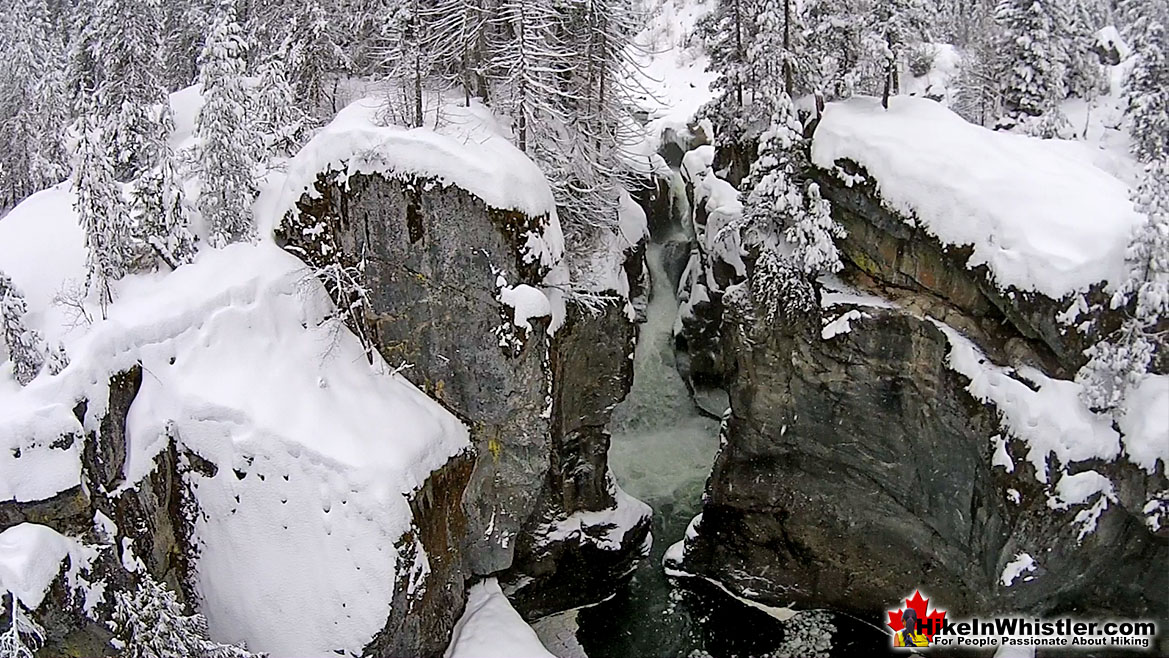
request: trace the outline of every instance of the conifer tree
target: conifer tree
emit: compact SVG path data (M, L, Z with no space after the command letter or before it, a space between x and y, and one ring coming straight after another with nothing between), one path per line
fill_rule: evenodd
M44 364L44 344L38 333L28 328L25 323L27 306L23 297L6 274L0 271L0 328L9 359L12 363L16 381L23 386L28 385L41 370Z
M201 187L198 205L208 229L208 242L217 247L243 240L253 241L257 235L250 208L257 191L254 180L256 159L260 147L250 124L248 112L249 93L244 83L244 42L231 2L222 2L217 9L211 30L206 39L200 57L200 82L203 88L204 103L197 118L195 134L199 141L197 164Z
M1004 114L998 125L1003 128L1027 127L1036 123L1035 118L1043 115L1062 116L1057 106L1067 95L1066 83L1069 60L1067 39L1070 33L1067 16L1058 0L1001 0L996 9L996 18L1001 30L998 48L1006 64L1001 84Z
M121 189L114 176L114 165L108 140L108 131L90 104L82 103L88 109L82 113L75 124L75 141L72 184L75 195L74 207L86 237L87 257L87 292L96 294L103 313L112 300L112 282L123 277L131 257L131 247L129 213Z
M0 41L0 57L5 65L0 68L0 208L11 206L27 195L58 182L66 173L63 137L67 123L68 103L63 80L64 48L54 28L48 7L44 0L12 3L11 10L0 16L0 28L7 37Z
M131 592L115 592L114 620L116 631L124 643L127 658L251 658L256 655L239 646L214 642L208 635L206 619L200 614L186 615L175 594L144 571L140 570L137 588Z
M816 183L804 185L801 174L806 164L804 154L805 144L790 98L783 94L771 126L761 137L757 157L753 164L745 186L744 220L748 242L758 243L761 249L791 253L790 264L811 277L841 269L839 253L833 241L833 237L844 237L844 231L831 218L829 205L821 196Z
M1134 54L1134 62L1125 80L1124 94L1134 155L1142 162L1149 162L1166 157L1169 152L1169 37L1165 34L1169 26L1169 11L1164 0L1129 0L1122 4L1121 10L1128 23L1125 30L1125 35Z
M1084 387L1084 398L1091 408L1123 411L1123 403L1129 391L1145 377L1155 354L1169 343L1169 338L1163 328L1169 317L1169 166L1163 157L1148 164L1141 181L1133 196L1135 207L1147 216L1147 222L1137 229L1126 253L1127 277L1118 287L1112 299L1112 307L1127 314L1121 328L1089 348L1085 353L1090 359L1075 377Z
M291 29L281 46L288 79L294 92L293 97L299 109L307 115L315 116L321 113L326 98L331 94L330 77L348 70L351 66L348 57L341 45L335 17L339 10L335 3L328 3L324 0L300 0L296 4L297 10L293 13Z

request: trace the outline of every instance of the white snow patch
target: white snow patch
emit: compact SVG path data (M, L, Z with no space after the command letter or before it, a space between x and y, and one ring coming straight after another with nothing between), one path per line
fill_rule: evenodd
M826 324L822 329L822 339L827 340L831 339L838 335L844 334L850 332L851 328L851 322L870 317L869 314L854 309L846 312L840 316Z
M7 529L0 534L0 592L7 591L15 595L26 608L32 610L39 606L52 583L61 571L61 563L69 553L74 541L46 526L32 523L23 523Z
M1039 292L1056 299L1106 279L1112 286L1124 279L1124 255L1132 230L1146 220L1132 208L1128 185L1068 149L1035 138L993 131L968 123L937 102L904 96L891 99L888 111L882 108L878 99L859 97L828 105L813 139L812 160L817 166L834 171L838 160L847 159L861 164L876 181L883 201L947 245L973 245L968 267L986 264L998 286Z
M532 330L530 320L539 317L548 317L552 314L551 304L547 296L542 291L527 284L520 284L513 286L507 285L506 281L501 275L496 282L499 289L499 298L502 303L513 309L513 324L528 332Z
M555 658L542 644L534 631L513 608L500 588L495 578L489 578L469 588L467 605L463 614L456 624L444 658Z
M1001 467L1005 469L1007 473L1014 473L1014 463L1007 450L1007 442L1006 437L1000 435L996 435L991 439L994 446L994 452L992 458L992 466Z
M1047 458L1054 453L1062 465L1096 458L1111 461L1120 454L1120 437L1112 428L1108 419L1090 412L1080 400L1080 385L1072 381L1053 379L1034 368L1011 369L992 363L972 341L944 323L932 320L947 337L951 347L948 357L948 366L971 380L966 389L977 399L995 406L1004 425L1014 436L1024 441L1028 448L1026 459L1035 467L1037 479L1044 484L1049 481ZM1026 379L1039 390L1034 390L1019 378Z
M1125 409L1118 422L1120 428L1124 435L1122 441L1125 453L1129 460L1150 473L1154 473L1158 460L1164 466L1169 467L1169 375L1149 375L1130 392L1125 402Z
M378 115L382 107L382 98L366 98L354 102L342 110L289 161L285 185L274 201L270 215L278 222L305 193L317 196L315 185L319 173L339 172L338 180L343 181L356 174L406 175L434 179L445 185L454 185L480 198L490 207L521 212L533 218L547 216L559 233L552 192L544 175L531 159L512 145L505 136L497 131L497 124L488 110L475 103L471 108L449 107L447 113L455 112L439 130L379 125ZM559 245L549 244L549 255L556 261L563 250L562 237Z
M1025 552L1021 552L1016 555L1014 559L1005 566L1000 577L1000 581L1003 586L1010 587L1022 575L1026 573L1035 571L1037 567L1034 558ZM1024 578L1024 581L1031 580L1034 576Z
M593 544L603 550L619 550L626 533L652 515L652 510L648 505L626 493L610 474L609 479L610 490L616 499L615 508L597 511L580 511L551 524L547 528L540 531L540 543L559 541L572 538Z

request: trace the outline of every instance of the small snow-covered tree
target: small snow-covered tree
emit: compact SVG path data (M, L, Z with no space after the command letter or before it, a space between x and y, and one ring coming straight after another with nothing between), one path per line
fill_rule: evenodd
M1083 384L1085 401L1094 409L1120 409L1128 391L1143 379L1157 351L1166 345L1165 323L1169 318L1169 166L1163 157L1148 164L1140 184L1134 194L1135 208L1147 216L1147 221L1136 230L1126 253L1127 275L1114 294L1110 304L1115 309L1122 309L1127 315L1120 329L1089 348L1085 353L1090 361L1077 373L1076 380Z
M765 250L760 252L753 265L748 280L751 295L756 305L763 308L765 322L772 323L786 317L805 315L818 306L815 294L807 279L807 275L782 255L773 251Z
M752 166L745 185L744 221L748 242L758 242L763 249L791 250L791 264L810 276L840 270L841 262L833 238L845 236L843 229L832 220L828 203L821 197L818 185L813 183L805 185L801 179L805 158L804 154L805 142L801 135L790 98L784 94L770 128L761 137L757 156Z
M308 115L315 116L320 114L326 98L330 93L330 77L350 69L350 63L347 55L341 44L342 39L338 31L338 22L333 20L339 9L334 2L323 0L299 0L292 16L291 28L280 49L283 54L288 79L295 93L293 98L298 108Z
M190 232L181 179L173 164L173 154L167 145L158 167L144 173L138 180L134 190L134 210L137 215L136 227L143 242L148 245L155 255L173 269L190 261L194 257L196 249L194 236Z
M803 22L805 26L804 40L809 50L809 60L813 65L811 76L813 91L829 100L851 97L860 82L861 75L860 66L864 56L863 37L866 31L867 4L862 0L810 0L802 5Z
M1169 37L1165 34L1169 26L1169 10L1165 10L1165 3L1157 0L1128 0L1122 7L1131 22L1126 28L1125 35L1134 52L1134 62L1125 80L1124 94L1134 156L1144 162L1166 157L1169 152ZM1161 11L1156 11L1160 3Z
M1059 0L1000 0L995 16L1000 28L998 47L1006 65L1001 83L1004 116L999 121L1000 127L1007 129L1034 124L1035 118L1047 114L1060 114L1057 104L1067 96L1067 71L1069 63L1068 51L1070 35L1067 15Z
M16 381L23 386L28 385L42 369L45 358L43 342L37 332L28 328L25 322L27 307L25 300L7 275L0 271L0 326L9 359L12 363Z
M124 643L127 658L250 658L256 655L239 646L214 642L208 635L206 619L200 614L186 615L175 594L144 571L140 569L137 588L131 592L116 592L113 620L116 625L116 632Z
M29 615L22 611L22 606L15 593L9 592L11 603L10 625L7 630L0 634L0 658L33 658L34 654L43 646L45 635L44 629L37 624Z
M111 283L124 275L133 250L131 245L129 211L123 198L121 186L114 178L114 165L107 139L107 130L93 109L82 112L75 125L75 141L72 185L75 195L74 207L86 237L87 257L87 275L86 288L89 293L96 291L103 314L112 299Z
M951 108L969 122L988 127L1000 114L1001 97L1000 92L1000 80L1005 63L998 48L997 25L986 17L981 24L981 28L972 33L960 63Z
M257 237L250 207L257 192L254 172L259 145L249 121L248 110L249 93L244 80L244 43L231 2L223 2L217 9L211 30L205 41L200 58L200 82L203 88L204 103L197 117L195 134L198 141L197 164L201 187L198 205L208 229L208 242L217 247L243 240L252 241Z
M925 4L919 0L879 0L873 3L870 27L872 38L867 40L872 51L871 55L881 73L882 83L882 106L888 108L889 96L900 92L899 67L903 53L908 46L921 42L931 16Z
M285 64L280 58L271 57L261 64L258 75L259 81L251 98L251 108L252 124L260 136L265 147L261 159L276 155L290 155L300 146L310 120L294 101L294 93L285 73Z

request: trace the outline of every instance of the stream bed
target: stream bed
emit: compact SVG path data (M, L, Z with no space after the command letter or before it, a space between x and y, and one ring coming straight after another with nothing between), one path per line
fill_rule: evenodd
M574 645L592 658L672 658L800 656L804 658L886 653L887 638L865 622L824 611L807 611L787 623L737 601L703 579L671 580L662 569L663 554L670 545L682 539L692 518L701 511L702 493L718 447L719 422L699 412L675 365L673 330L678 311L677 297L665 268L661 243L650 243L645 254L652 288L635 355L634 380L629 395L615 410L611 427L610 465L621 487L654 508L652 552L629 580L604 602L570 613L576 629Z

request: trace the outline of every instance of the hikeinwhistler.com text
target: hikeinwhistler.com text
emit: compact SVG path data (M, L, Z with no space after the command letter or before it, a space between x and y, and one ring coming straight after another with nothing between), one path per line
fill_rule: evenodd
M1015 617L999 617L986 620L932 620L923 625L934 626L933 644L937 646L966 647L1022 646L1041 647L1109 647L1149 649L1157 635L1157 623L1147 620L1082 620L1070 618L1042 619Z

